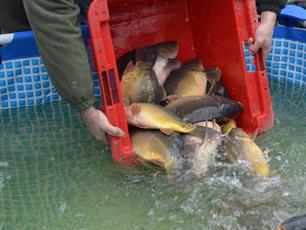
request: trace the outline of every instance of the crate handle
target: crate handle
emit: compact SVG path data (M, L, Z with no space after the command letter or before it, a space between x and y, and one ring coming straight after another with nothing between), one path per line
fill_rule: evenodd
M88 11L88 22L90 34L90 42L92 47L94 63L99 76L99 81L101 90L102 106L99 108L105 113L111 124L120 128L124 131L125 136L121 138L112 136L108 136L109 143L110 143L114 160L122 164L130 164L134 162L135 156L133 151L129 134L128 127L121 91L119 77L110 29L109 21L110 19L107 0L94 0L90 5Z

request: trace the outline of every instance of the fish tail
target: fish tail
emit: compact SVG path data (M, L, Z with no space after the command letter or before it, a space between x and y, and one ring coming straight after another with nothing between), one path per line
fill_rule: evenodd
M270 171L268 162L267 162L263 160L264 161L257 162L255 163L254 168L257 174L261 175L262 176L266 177L270 175Z

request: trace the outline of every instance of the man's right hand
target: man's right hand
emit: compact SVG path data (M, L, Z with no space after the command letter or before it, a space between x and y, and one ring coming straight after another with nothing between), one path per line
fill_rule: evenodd
M124 133L121 129L110 124L107 118L103 112L93 107L89 107L89 108L85 110L80 112L82 119L86 125L93 137L97 138L96 139L105 143L107 143L107 139L106 138L105 133L109 135L114 136L123 137Z

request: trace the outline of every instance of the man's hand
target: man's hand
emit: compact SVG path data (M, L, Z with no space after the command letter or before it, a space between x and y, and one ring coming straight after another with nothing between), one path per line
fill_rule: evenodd
M262 49L264 58L266 58L270 51L272 43L273 32L277 17L276 13L268 11L265 11L261 13L261 20L259 25L255 33L255 42L253 38L249 38L248 43L249 47L249 51L251 55L255 55L261 47Z
M92 135L98 140L107 143L107 138L106 140L105 133L106 133L112 136L124 137L124 133L121 129L110 124L107 118L102 111L98 110L93 107L89 107L89 108L85 110L80 112L82 118L87 127Z

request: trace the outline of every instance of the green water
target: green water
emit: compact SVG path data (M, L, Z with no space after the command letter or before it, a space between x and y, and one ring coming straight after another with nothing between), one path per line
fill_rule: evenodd
M274 129L257 139L257 143L266 151L270 152L270 164L274 173L271 178L264 180L253 175L241 164L229 165L217 162L202 180L186 182L175 185L168 184L162 171L140 168L126 168L115 164L112 160L109 150L89 136L80 119L76 110L72 109L64 103L60 103L33 108L3 111L0 117L0 229L48 229L52 230L61 229L91 230L100 229L268 229L273 229L287 215L306 213L306 137L305 133L306 123L306 101L305 84L301 86L293 86L285 82L273 81L271 85L276 120Z

